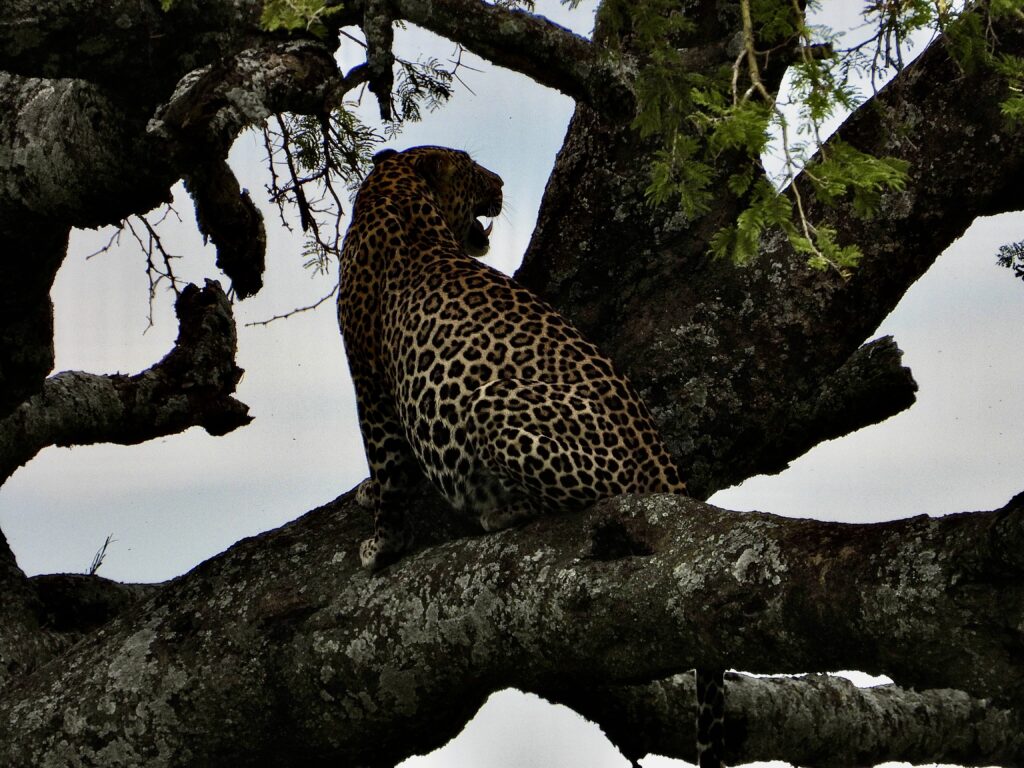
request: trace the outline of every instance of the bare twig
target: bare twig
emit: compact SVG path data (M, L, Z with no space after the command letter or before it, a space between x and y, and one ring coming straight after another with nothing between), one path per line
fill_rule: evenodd
M171 261L179 257L167 251L156 229L142 213L124 220L124 225L133 236L146 257L149 301L148 300L147 331L154 326L154 304L158 286L166 280L176 295L180 295L179 281L174 273ZM132 222L132 218L137 219L142 225L143 231L141 235ZM163 266L158 265L153 257L158 253Z
M308 231L310 227L315 226L310 213L310 208L303 189L304 181L300 180L292 150L292 140L286 123L278 113L275 117L280 129L282 139L281 150L285 158L285 163L290 175L291 183L286 189L294 195L294 201L298 209L301 227L304 232Z
M245 324L245 327L267 326L276 321L289 318L298 314L314 310L336 295L338 288L337 284L330 292L325 295L312 304L296 308L284 313L273 316L265 320L249 322Z

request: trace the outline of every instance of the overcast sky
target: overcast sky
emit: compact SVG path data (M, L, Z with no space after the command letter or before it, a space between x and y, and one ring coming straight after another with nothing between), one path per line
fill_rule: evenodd
M26 573L84 572L108 534L115 536L100 574L121 581L158 581L179 575L242 538L276 527L348 490L367 473L332 302L317 310L263 328L243 325L314 301L331 289L335 275L317 277L302 268L301 239L279 227L276 211L264 204L268 233L266 288L235 308L239 329L239 364L247 371L237 391L256 418L250 426L216 439L197 429L135 447L97 446L46 450L0 489L0 525ZM921 388L916 406L886 422L816 448L779 476L754 478L711 499L721 506L832 520L867 521L999 507L1024 487L1024 400L1019 395L1024 365L1017 336L1024 313L1024 284L994 264L997 246L1024 238L1024 215L1012 214L978 221L910 291L875 335L894 334ZM570 100L470 57L480 72L465 70L453 104L409 129L391 145L400 148L425 143L461 147L505 179L506 210L495 224L489 263L511 272L526 247L543 189L571 113ZM54 289L57 369L134 373L153 364L170 349L177 331L170 292L158 295L154 326L147 331L146 264L129 236L119 246L86 260L112 236L109 232L76 232ZM416 768L527 766L626 766L625 760L589 725L565 710L550 710L529 695L502 693L489 703L463 736L439 754L407 763ZM185 256L177 266L180 276L197 281L216 275L213 253L196 236L191 205L179 187L175 192L182 225L170 220L160 228L169 250ZM262 148L252 136L242 136L232 153L231 163L256 200L265 202ZM538 2L538 8L588 34L593 11L569 13L554 2ZM434 56L449 58L452 45L434 38ZM399 45L414 35L417 46L430 36L398 30ZM646 768L678 764L650 759Z

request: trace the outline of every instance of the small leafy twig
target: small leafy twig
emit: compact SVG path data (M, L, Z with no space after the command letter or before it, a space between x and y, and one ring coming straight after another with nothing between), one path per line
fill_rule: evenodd
M329 6L322 0L267 0L264 4L261 19L262 26L269 31L282 30L290 31L297 30L304 30L322 38L327 36L328 29L324 20L331 15L343 11L341 4Z
M1015 276L1020 279L1024 280L1024 240L1006 244L999 247L997 254L997 261L998 265L1012 270Z

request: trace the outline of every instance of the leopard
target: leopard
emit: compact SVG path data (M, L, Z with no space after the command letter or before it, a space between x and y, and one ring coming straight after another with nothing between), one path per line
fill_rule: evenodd
M360 490L363 503L375 509L375 534L360 545L361 564L372 571L401 555L411 545L397 514L413 470L421 470L455 510L477 517L484 531L497 531L549 511L580 509L600 499L624 493L684 492L686 487L640 396L613 363L552 307L512 279L478 260L488 252L493 222L485 227L479 218L494 218L503 208L502 179L459 150L424 145L401 152L385 150L374 157L374 167L358 191L342 250L337 314L355 389L359 423L372 481Z
M359 426L371 475L356 493L358 502L374 511L374 534L359 545L360 564L372 573L395 561L412 548L411 530L403 509L403 498L416 478L424 474L455 511L475 518L486 533L501 530L547 513L581 510L604 498L630 493L686 493L686 484L649 411L632 384L605 355L553 307L514 280L479 260L488 252L494 221L503 207L503 180L459 149L421 145L401 152L387 148L374 156L373 167L356 194L341 254L337 315L355 391ZM720 673L698 671L701 765L710 765L717 749L707 734L721 723Z

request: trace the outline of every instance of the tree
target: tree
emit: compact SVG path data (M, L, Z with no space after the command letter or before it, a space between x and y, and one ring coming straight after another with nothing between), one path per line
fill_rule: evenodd
M1022 508L1020 496L998 511L855 526L724 512L699 500L754 473L776 471L813 445L895 414L913 403L915 385L892 338L861 345L908 287L977 215L1021 208L1023 145L1006 98L1019 83L1003 57L1024 55L1024 22L1015 4L985 4L969 12L982 37L947 33L842 126L831 142L905 164L905 178L876 191L882 201L866 219L858 193L801 187L803 218L861 251L856 268L807 266L826 245L800 239L801 218L770 221L743 267L708 252L756 204L754 178L746 188L732 177L752 165L739 144L684 159L707 176L702 199L651 199L651 168L682 172L665 160L665 124L647 130L633 119L651 102L651 77L691 86L734 66L768 31L743 22L745 5L689 4L681 17L670 3L605 3L590 41L524 11L463 0L366 0L295 18L257 2L83 3L7 3L0 12L0 231L5 248L0 306L0 467L5 478L45 445L113 441L131 444L196 425L220 435L248 422L247 408L231 396L238 379L231 304L218 284L180 291L178 343L165 358L138 377L49 374L53 358L48 292L72 227L110 223L155 207L183 177L235 297L251 295L262 285L263 222L223 158L241 129L281 113L278 150L310 153L325 167L335 151L366 158L359 127L331 121L347 89L366 83L380 100L382 117L407 115L419 96L441 98L445 78L435 69L400 65L393 83L391 22L415 23L571 96L578 104L519 277L558 306L618 361L641 389L689 479L694 498L625 498L493 536L475 538L449 520L427 488L411 503L423 510L422 550L375 577L360 571L353 550L370 525L347 494L282 529L243 542L168 585L117 585L95 577L25 577L2 541L4 625L0 630L0 756L12 765L390 764L450 739L493 689L511 685L566 703L601 724L626 755L692 755L690 667L700 664L775 674L853 668L891 676L900 687L863 693L830 679L730 680L730 762L778 757L803 764L907 760L1009 765L1022 763ZM281 187L293 196L317 254L336 246L295 169ZM736 77L776 91L799 35ZM367 43L366 64L342 74L332 58L341 27L361 28ZM663 104L681 119L714 113L685 102ZM764 3L757 19L776 9L796 31L791 4ZM963 42L981 39L992 50L965 60ZM321 154L304 138L335 132Z

